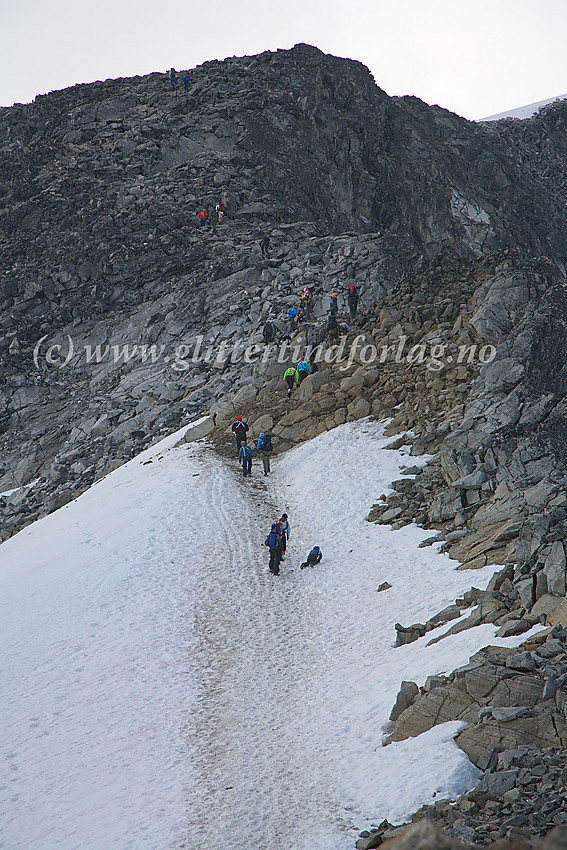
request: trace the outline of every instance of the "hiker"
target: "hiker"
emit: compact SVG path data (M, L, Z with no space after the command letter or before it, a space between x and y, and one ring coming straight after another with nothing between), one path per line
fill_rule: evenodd
M318 371L318 366L316 361L317 355L317 350L313 349L310 354L309 360L309 364L311 375Z
M351 318L353 321L356 316L358 301L359 297L357 287L354 285L350 285L348 289L347 302L349 307Z
M336 292L334 292L331 297L330 304L330 314L335 315L335 317L338 312L338 297Z
M279 522L282 528L282 534L281 557L282 561L285 557L287 540L289 540L290 534L290 525L287 513L283 513L281 518Z
M175 90L178 87L179 83L175 69L172 67L169 72L169 77L171 88Z
M330 313L328 320L327 327L329 339L329 345L338 340L338 325L337 321L336 314Z
M322 559L322 552L318 546L314 546L308 555L306 561L301 564L300 567L302 569L319 564Z
M188 92L191 81L190 71L187 71L182 79L183 85L184 85L184 89L186 93Z
M296 369L298 377L298 382L300 386L302 382L310 373L310 369L309 365L302 356L297 365Z
M215 226L222 223L224 218L224 212L222 207L222 203L217 203L214 208L213 221L213 225Z
M270 555L269 569L272 574L279 575L279 568L281 557L282 536L278 523L273 523L270 532L266 538L265 545L269 547Z
M207 209L203 208L197 215L198 222L201 227L207 224L210 219L210 215Z
M237 455L239 455L240 449L242 444L246 442L246 436L249 426L243 421L241 416L238 416L236 422L233 424L231 429L235 436L236 444Z
M295 367L291 366L285 370L283 377L288 387L287 396L290 397L292 393L293 387L299 383L299 379L297 371Z
M308 288L306 286L301 297L301 305L304 311L305 316L306 320L310 318L312 311L312 296Z
M262 332L264 341L266 345L274 341L275 335L275 330L273 324L268 320L265 324Z
M289 327L290 331L294 331L297 325L297 321L298 311L296 307L292 307L287 311L287 316L289 323Z
M269 256L270 244L270 240L269 236L264 234L259 244L261 249L262 255Z
M271 436L263 433L261 433L258 442L257 447L261 455L263 463L264 475L268 475L270 471L270 457L273 451L273 448L271 440Z
M246 477L246 475L251 475L251 471L253 455L253 451L252 447L248 445L245 441L240 447L238 456L239 460L242 464L243 468L243 476Z

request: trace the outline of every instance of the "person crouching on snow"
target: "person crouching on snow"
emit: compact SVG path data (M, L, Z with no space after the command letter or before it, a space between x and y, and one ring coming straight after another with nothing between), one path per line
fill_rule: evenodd
M319 564L322 559L322 552L318 546L314 546L307 557L306 561L301 564L300 567L302 569Z

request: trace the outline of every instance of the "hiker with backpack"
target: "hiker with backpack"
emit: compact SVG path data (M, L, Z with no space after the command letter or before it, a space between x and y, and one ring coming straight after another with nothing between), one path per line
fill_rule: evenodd
M322 559L322 552L318 546L314 546L308 555L306 561L301 564L300 567L302 569L319 564Z
M329 339L329 344L334 344L332 343L337 342L339 333L338 328L338 324L336 314L330 313L328 320L327 327Z
M268 319L263 328L262 334L265 344L267 345L274 341L275 337L275 330L273 324Z
M305 286L301 298L301 306L304 312L305 318L308 319L310 318L312 311L312 296L310 290Z
M296 329L298 321L298 307L291 307L287 313L287 317L289 322L289 326L290 332L294 331Z
M266 538L265 545L269 547L270 555L269 569L272 574L279 575L279 567L281 560L282 534L278 523L273 523L270 532Z
M357 287L354 285L350 285L348 289L347 302L349 307L351 318L353 320L356 316L358 301L359 297Z
M252 447L248 445L245 441L240 447L238 456L239 460L242 464L243 468L243 476L251 475L252 462L253 456L253 451Z
M264 475L268 475L270 471L270 459L273 449L270 435L261 433L258 442L257 447L262 458L263 463Z
M200 228L204 226L210 221L210 216L209 212L205 207L197 213L197 217Z
M283 513L281 518L279 522L282 528L282 536L281 555L282 561L285 557L287 540L289 540L290 534L290 525L287 513Z
M292 393L293 387L299 383L299 377L296 368L292 366L286 369L283 376L288 388L287 392L287 396L290 397Z
M338 296L336 292L333 292L330 301L330 315L336 316L338 312Z
M263 235L261 239L259 245L260 243L261 252L263 256L269 256L269 251L271 246L270 239L268 235Z
M246 435L250 427L243 421L241 416L239 415L235 423L233 424L231 429L235 436L237 454L239 454L242 444L246 442Z
M298 377L298 382L300 386L302 382L310 373L310 368L308 363L302 356L297 365L296 369Z
M187 71L183 77L182 80L183 86L184 84L184 89L186 93L188 92L191 81L190 71Z

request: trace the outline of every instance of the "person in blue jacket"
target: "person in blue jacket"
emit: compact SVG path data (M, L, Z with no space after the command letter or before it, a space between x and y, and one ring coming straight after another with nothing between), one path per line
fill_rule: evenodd
M253 451L252 446L247 445L245 441L240 447L238 456L239 460L242 464L243 468L243 474L245 478L247 475L251 475L252 460L253 456Z
M279 522L280 522L282 529L282 533L281 557L282 561L285 558L286 546L290 536L290 525L287 513L283 513L281 518Z
M322 552L318 546L314 546L307 557L306 561L301 564L300 567L302 569L319 564L322 559Z
M298 381L300 385L305 378L310 374L310 368L308 363L302 356L297 364L296 369L298 377Z
M269 534L264 544L269 548L270 554L269 571L275 575L279 575L279 567L281 559L282 549L282 538L281 529L278 523L273 523Z

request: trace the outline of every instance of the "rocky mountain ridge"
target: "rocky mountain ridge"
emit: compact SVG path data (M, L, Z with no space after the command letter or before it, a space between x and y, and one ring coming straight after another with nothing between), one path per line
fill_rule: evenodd
M370 415L385 419L395 445L411 443L413 455L434 455L423 471L411 470L370 508L369 520L400 527L412 520L434 532L429 545L439 545L468 569L493 564L502 566L488 592L474 592L426 624L398 624L398 643L411 641L473 609L459 629L494 621L502 634L523 634L539 622L548 629L524 648L524 667L489 649L471 661L472 668L423 688L405 687L404 707L393 720L392 740L402 739L446 718L467 720L458 742L488 776L512 763L505 752L528 746L521 786L528 788L549 755L562 763L566 743L564 690L567 499L565 284L567 177L567 105L558 102L527 122L472 123L412 98L388 98L363 66L300 44L291 50L207 63L195 70L189 93L173 92L164 74L78 86L0 112L3 143L0 148L0 454L0 540L65 503L142 447L206 412L206 431L222 453L231 445L227 429L237 412L247 416L254 433L270 429L278 452L342 423ZM557 823L558 805L541 821L516 822L521 813L478 804L461 827L461 839L483 845L498 836L531 840ZM342 340L344 359L327 343L326 324L330 292L339 291L341 314L347 316L345 291L352 282L362 291L359 313ZM280 381L284 368L309 345L320 346L319 368L288 401ZM314 317L292 328L285 318L306 285L314 294ZM196 210L222 201L227 217L217 227L197 225ZM262 343L262 327L269 317L277 328L278 344L268 353ZM271 237L270 256L263 256L257 243L264 232ZM386 827L367 840L382 843Z

